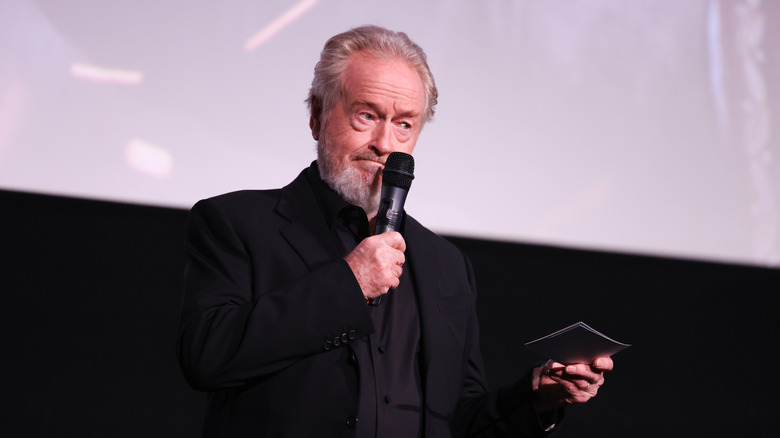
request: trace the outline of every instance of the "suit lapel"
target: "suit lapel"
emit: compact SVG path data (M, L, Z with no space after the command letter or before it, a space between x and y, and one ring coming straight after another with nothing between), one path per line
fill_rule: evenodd
M437 303L442 292L439 281L441 277L438 271L438 252L435 246L426 237L424 230L420 224L407 216L405 222L404 234L407 244L407 259L410 264L416 291L420 317L421 333L422 368L425 377L424 381L426 385L425 391L427 395L431 380L430 370L432 369L430 361L435 355L437 344L437 325L435 321L439 313Z
M426 428L433 427L432 418L448 422L447 413L460 397L463 390L465 369L458 365L465 359L469 322L473 314L472 299L468 292L464 274L459 271L456 253L447 251L436 236L411 218L407 218L404 234L407 244L407 263L410 264L417 294L421 325L421 362L424 387Z
M308 183L304 170L293 182L281 189L280 198L276 209L277 213L289 221L288 225L279 229L282 235L301 257L310 269L322 262L341 256L338 252L338 247Z

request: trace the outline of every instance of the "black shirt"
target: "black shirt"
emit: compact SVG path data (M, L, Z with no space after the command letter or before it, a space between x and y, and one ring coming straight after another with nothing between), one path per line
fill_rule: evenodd
M420 321L415 289L409 265L405 265L399 286L384 296L379 306L366 306L374 322L375 332L352 343L349 347L359 380L359 407L357 426L357 436L383 438L421 436L422 410L423 403L420 367ZM345 257L369 234L368 218L362 208L352 205L345 201L321 179L315 161L307 173L307 177L336 242Z

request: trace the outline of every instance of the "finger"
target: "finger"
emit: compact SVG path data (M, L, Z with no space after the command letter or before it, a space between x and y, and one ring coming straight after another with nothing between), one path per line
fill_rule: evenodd
M400 284L400 280L398 277L394 277L391 281L391 285L390 289L396 289Z
M586 402L597 395L599 385L592 384L583 380L573 381L564 378L550 377L553 380L560 386L565 394L562 399L567 404L580 404Z
M564 391L571 396L578 398L582 396L590 397L591 393L590 391L593 387L592 383L582 380L573 380L562 377L550 376L550 379L563 388Z
M570 376L579 377L584 375L584 373L588 372L590 367L586 365L585 366L577 364L570 364L565 367L565 374Z
M554 361L554 360L550 359L543 365L543 369L545 374L552 375L561 375L566 367L560 363Z
M588 386L594 385L597 387L601 386L604 382L604 376L602 371L594 371L589 365L567 365L565 372L561 377L563 379L569 380L573 382L578 382L577 385L582 390L586 382Z
M544 365L550 366L550 373L542 376L542 385L547 385L556 384L560 389L560 401L565 404L571 405L585 403L597 395L599 388L604 383L603 376L593 373L594 379L592 380L569 374L566 371L567 366L553 363L549 363ZM587 369L590 365L584 365L580 364L579 367Z
M603 384L606 381L602 378L594 382L589 382L585 385L581 386L580 389L588 394L592 397L596 395Z
M598 387L600 380L596 379L592 380L584 378L575 377L569 376L563 375L565 376L550 376L551 379L565 387L570 391L568 392L577 391L584 391L594 387Z
M575 378L585 379L591 381L602 375L602 371L594 369L591 365L579 364L573 364L565 366L565 375Z
M607 356L608 357L601 357L594 360L592 367L602 372L607 371L612 371L614 364L611 358Z
M394 248L402 252L406 251L406 246L405 241L400 233L395 231L389 231L379 235L384 239L385 243Z
M574 379L570 379L579 389L584 391L588 391L594 394L604 383L605 379L600 375L592 379L584 378Z
M405 255L402 253L400 253L397 264L400 266L403 266L405 262Z
M604 382L603 374L599 371L594 371L589 365L579 364L564 365L549 360L543 367L547 370L546 374L553 378L558 382L571 382L576 388L581 389L595 384L600 385Z

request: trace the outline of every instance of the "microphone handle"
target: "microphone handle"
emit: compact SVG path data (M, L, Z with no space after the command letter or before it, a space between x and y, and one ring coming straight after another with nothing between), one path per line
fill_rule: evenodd
M380 204L376 220L375 235L381 234L388 231L399 231L403 216L403 208L408 193L408 189L385 185L382 189ZM368 304L374 306L379 305L382 301L383 295L378 296L378 297L368 300Z
M375 235L381 234L388 231L399 231L403 215L403 208L408 193L407 189L391 186L383 186L376 222Z

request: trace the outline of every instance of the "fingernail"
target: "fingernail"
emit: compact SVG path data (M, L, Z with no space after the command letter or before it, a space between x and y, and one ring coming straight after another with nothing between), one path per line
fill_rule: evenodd
M603 362L603 361L599 359L595 362L595 366L600 368L602 366Z
M571 365L566 367L566 372L570 374L572 374L576 372L576 366Z

